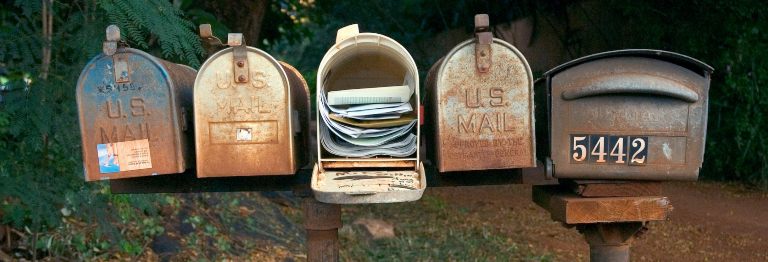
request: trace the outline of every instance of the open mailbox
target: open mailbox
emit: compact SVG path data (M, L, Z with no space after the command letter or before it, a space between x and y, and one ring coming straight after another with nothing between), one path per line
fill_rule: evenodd
M292 175L308 160L309 156L306 146L308 144L309 102L307 85L300 73L288 64L276 60L264 51L245 45L242 34L229 34L227 43L228 47L211 55L201 67L194 84L194 105L195 135L198 177L254 176L271 175ZM200 25L200 36L211 45L222 46L221 42L212 35L210 25Z
M83 69L77 84L77 100L81 133L85 179L89 181L108 179L115 179L165 174L180 173L193 166L192 158L194 154L191 144L191 122L187 115L192 109L192 85L197 71L191 68L159 59L139 50L130 48L120 38L120 29L116 26L112 25L107 28L107 37L103 47L103 53L96 56Z
M318 69L317 88L317 112L318 162L313 172L311 184L315 198L320 202L345 204L358 203L378 203L412 201L420 198L426 186L424 169L419 160L419 83L417 67L409 53L393 39L374 33L360 33L356 24L339 29L335 45L325 54Z
M475 39L468 40L459 44L433 66L427 77L428 124L426 140L430 142L427 150L439 172L535 167L536 163L535 154L535 139L533 113L533 82L531 70L526 60L520 52L510 44L492 36L487 15L482 14L475 17Z
M570 179L684 180L696 180L704 155L710 75L714 69L699 61L680 54L655 50L621 50L592 55L566 63L546 73L545 77L550 97L550 120L551 156L555 177Z

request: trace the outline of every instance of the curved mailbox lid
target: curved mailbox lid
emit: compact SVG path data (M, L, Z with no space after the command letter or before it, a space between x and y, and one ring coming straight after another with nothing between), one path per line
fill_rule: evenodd
M579 58L560 65L548 71L543 74L544 77L550 77L564 70L577 65L598 59L614 57L628 57L632 56L639 57L645 57L668 61L686 68L702 75L710 74L715 70L712 67L698 60L688 56L677 53L662 50L646 49L623 49L594 54Z
M129 48L116 48L113 55L99 54L88 63L81 74L77 86L77 98L81 130L86 180L109 179L176 173L182 173L192 163L185 163L185 157L192 154L185 152L186 139L183 134L185 126L183 112L188 106L189 97L177 97L190 95L191 81L195 74L195 70L188 67L174 64L156 58L140 50ZM123 79L116 79L115 74L122 75Z
M293 121L291 121L291 101L289 80L281 64L268 54L256 48L240 46L244 49L245 66L238 68L234 60L235 48L227 48L214 54L203 64L195 81L194 99L195 133L198 177L268 175L280 175L293 174L297 168L293 144ZM236 70L241 78L245 83L239 83L235 76ZM247 71L247 76L239 74Z
M438 165L441 171L476 170L530 167L535 166L535 141L533 117L533 80L531 71L525 58L518 50L508 43L494 37L490 47L492 61L485 73L475 69L477 39L468 40L456 46L439 63L436 76L432 71L429 79L432 95L430 108L435 116L432 120L435 130L436 147L431 149L437 153Z
M420 106L419 81L418 69L415 62L408 51L394 39L375 33L359 33L359 27L355 24L339 29L337 35L336 42L325 54L318 68L316 93L324 90L323 85L333 72L331 66L357 55L368 52L382 52L399 62L406 67L404 83L414 89L414 94L411 98L412 107L417 110ZM354 167L363 167L367 166L372 168L385 167L390 163L394 166L401 165L404 161L408 162L412 170L418 170L418 163L420 152L417 140L416 157L412 158L351 158L323 157L324 150L319 140L322 136L320 125L324 125L319 110L316 115L318 127L317 131L318 145L317 152L321 172L327 164L339 166ZM420 127L417 123L415 129L417 138L420 134ZM321 104L319 95L316 99L316 107Z
M551 96L550 115L551 153L555 168L555 177L581 179L635 179L658 180L687 180L696 179L702 161L706 131L709 79L712 71L709 66L689 57L669 52L650 50L621 50L581 58L547 72L547 83ZM622 144L630 140L632 144Z

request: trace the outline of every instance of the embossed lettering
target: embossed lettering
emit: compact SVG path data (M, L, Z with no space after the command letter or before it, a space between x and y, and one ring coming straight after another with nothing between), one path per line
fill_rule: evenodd
M117 108L113 110L113 104L111 100L107 100L106 104L107 110L107 116L114 119L116 118L120 118L122 115L122 102L121 100L117 100Z
M144 103L144 99L139 97L134 97L130 99L131 111L132 116L140 116L149 115L146 111Z

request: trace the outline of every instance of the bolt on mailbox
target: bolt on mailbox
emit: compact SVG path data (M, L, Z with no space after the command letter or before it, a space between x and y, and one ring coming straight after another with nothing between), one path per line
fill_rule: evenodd
M518 50L507 42L493 37L490 30L488 16L484 14L475 15L475 38L459 44L433 66L427 77L427 88L430 137L428 151L440 172L455 171L517 168L535 167L535 141L533 115L533 82L531 70L526 60Z
M79 78L77 85L77 100L81 133L85 177L87 181L179 173L193 166L192 157L191 135L187 113L191 112L192 102L192 85L197 71L191 68L159 59L139 50L128 47L120 38L120 29L116 26L112 25L107 28L107 38L103 45L103 53L96 56L86 65Z
M702 62L686 56L670 52L654 50L620 50L587 56L559 66L545 74L551 104L550 111L551 156L555 178L585 179L672 180L696 180L702 164L705 144L709 85L712 68Z
M229 34L227 43L229 47L219 51L209 57L201 67L194 84L194 105L195 135L198 177L254 176L271 175L293 175L308 159L306 144L308 140L309 106L307 85L300 73L288 64L276 60L266 52L246 45L242 34ZM221 42L212 35L210 25L200 25L200 35L206 42L221 47Z
M414 61L405 48L391 38L375 33L360 33L357 24L339 29L335 43L324 56L318 68L317 89L317 118L318 162L314 169L311 184L315 197L319 202L344 204L361 203L378 203L412 201L419 199L427 185L423 167L419 160L419 87L418 70Z

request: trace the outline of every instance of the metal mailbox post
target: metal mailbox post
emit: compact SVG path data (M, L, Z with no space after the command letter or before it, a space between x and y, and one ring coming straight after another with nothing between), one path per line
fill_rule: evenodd
M103 47L103 53L96 56L86 65L79 78L77 85L77 99L81 132L85 179L88 181L179 173L193 166L190 127L191 119L186 115L191 112L192 100L192 87L196 72L193 68L159 59L139 50L128 47L120 38L120 29L116 26L112 25L107 28L107 37Z
M559 66L545 74L550 106L550 138L551 156L555 178L580 179L673 180L696 180L703 160L707 118L708 92L712 68L702 62L686 56L670 52L654 50L620 50L587 56Z
M531 70L526 60L518 50L507 42L493 37L490 31L488 16L484 14L475 15L475 38L459 44L433 66L427 77L427 95L430 132L426 140L430 142L428 150L435 165L441 172L454 171L520 168L536 166L535 151L535 137L533 117L533 82Z
M297 70L287 64L278 61L264 51L245 45L242 34L228 34L228 47L210 56L202 66L195 80L194 91L194 105L195 135L198 177L252 176L269 175L286 175L293 174L309 159L306 148L309 121L308 117L309 107L307 84ZM210 25L201 25L201 38L221 44L219 40L212 36Z

